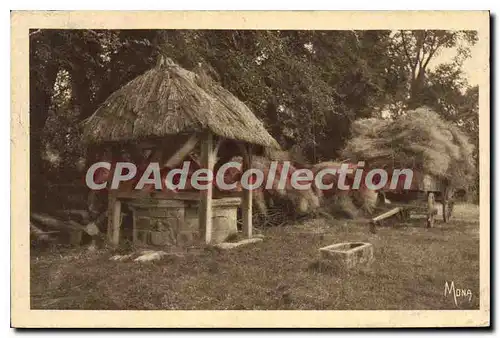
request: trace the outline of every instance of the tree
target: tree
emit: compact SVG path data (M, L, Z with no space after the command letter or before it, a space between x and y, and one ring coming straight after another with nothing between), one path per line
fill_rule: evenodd
M43 186L43 169L41 153L42 147L41 132L47 119L53 93L53 89L59 68L59 64L56 59L54 50L58 42L58 35L53 31L48 30L46 31L30 31L30 53L29 57L30 67L30 111L29 115L30 119L30 180L31 204L34 205L40 198L34 198L41 194Z
M380 115L388 108L395 113L424 104L431 105L447 118L468 121L465 116L475 98L463 81L460 64L468 54L468 48L477 38L474 32L424 31L305 31L211 30L38 30L30 33L30 117L32 151L32 175L42 174L40 153L45 149L43 143L52 145L64 154L66 167L70 167L80 152L78 124L91 115L110 94L154 65L158 54L165 54L187 69L194 70L201 69L247 104L284 148L304 153L310 162L335 158L349 136L350 125L355 119ZM459 54L453 63L429 70L433 59L443 48L456 48ZM477 126L463 122L472 130Z
M47 166L43 159L47 146L56 145L59 151L66 155L67 168L74 164L76 156L81 155L81 148L76 141L80 141L78 128L79 122L91 115L110 93L147 69L154 63L154 55L156 51L151 44L156 35L156 31L70 30L31 30L30 35L30 175L33 208L37 208L36 203L45 199L39 194L45 194L44 180L48 177ZM47 121L52 116L53 125L47 128ZM66 94L61 96L62 87Z
M411 109L416 108L422 104L422 96L426 80L426 76L431 62L439 52L446 48L457 48L457 55L452 63L461 67L462 61L470 55L470 46L474 45L477 41L477 32L473 31L414 30L412 31L399 31L394 34L394 49L395 61L406 73L406 83L402 90L407 92L406 108Z
M161 32L161 49L187 69L192 69L201 63L216 80L250 106L284 148L299 147L308 155L311 161L336 157L336 150L341 148L349 133L349 125L355 118L369 116L386 103L394 72L385 72L390 65L390 59L379 57L386 54L391 42L389 31L165 31Z

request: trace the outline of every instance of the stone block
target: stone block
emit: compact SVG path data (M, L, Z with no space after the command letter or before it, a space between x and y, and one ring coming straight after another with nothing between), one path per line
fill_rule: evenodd
M321 254L321 258L345 269L351 269L357 266L370 264L373 260L374 257L372 244L361 242L349 242L347 243L341 243L335 244L321 248L319 250Z
M260 238L251 238L249 239L245 239L238 242L228 242L220 243L216 245L215 246L220 249L226 250L235 248L241 246L253 243L261 242L264 239Z

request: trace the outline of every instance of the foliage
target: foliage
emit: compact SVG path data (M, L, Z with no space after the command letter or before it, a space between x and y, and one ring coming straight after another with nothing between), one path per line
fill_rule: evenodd
M478 117L477 101L478 88L470 88L464 79L461 66L477 36L473 31L311 31L191 30L35 30L30 32L30 119L32 182L41 182L51 164L41 158L48 147L61 155L61 168L71 167L82 155L83 148L78 144L79 122L91 115L109 95L154 65L158 54L166 54L188 70L205 69L208 75L248 105L263 122L273 137L286 149L293 149L306 156L305 160L312 163L337 157L350 135L350 126L356 119L380 116L387 112L397 115L411 107L417 107L425 104L469 133L471 140L477 143ZM458 56L450 63L432 69L431 65L436 55L446 48L455 48ZM41 189L34 184L32 190Z
M454 31L432 30L415 30L413 31L399 31L394 34L393 52L396 57L396 62L402 70L404 70L406 82L402 88L406 97L402 101L405 105L407 109L414 109L422 105L425 99L424 87L426 86L427 77L431 63L435 57L444 49L449 48L456 48L457 53L452 62L455 69L460 68L463 62L470 54L470 46L477 42L477 32L473 31Z

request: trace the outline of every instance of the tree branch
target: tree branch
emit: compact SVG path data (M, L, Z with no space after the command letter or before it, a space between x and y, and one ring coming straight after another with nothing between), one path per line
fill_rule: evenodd
M429 55L423 64L422 69L423 70L425 71L430 61L434 55L435 53L438 49L438 47L436 47L430 51Z
M412 80L414 80L416 76L416 67L414 64L413 59L410 55L408 51L407 43L405 39L405 36L404 31L401 31L401 35L402 39L403 47L407 60L410 66L412 76Z
M434 35L431 43L429 49L429 54L426 59L425 57L425 53L422 59L422 64L421 68L424 72L425 70L436 51L437 51L438 47L436 44L437 37Z
M416 73L417 67L422 64L422 60L420 54L422 51L422 59L424 54L423 49L424 44L426 35L425 36L426 32L424 30L424 34L423 36L417 35L415 50L416 53L414 61L413 69L415 69L415 73ZM419 74L421 70L421 67L418 68Z
M406 56L409 62L410 61L411 61L407 47L406 41L404 35L404 31L401 31L402 42L404 51Z

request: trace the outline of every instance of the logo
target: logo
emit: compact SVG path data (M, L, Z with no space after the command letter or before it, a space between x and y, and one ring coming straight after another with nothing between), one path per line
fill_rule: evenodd
M453 295L455 305L458 307L458 304L457 299L467 299L470 303L472 299L472 293L470 289L455 288L454 280L453 282L452 280L450 285L446 280L444 288L444 296Z
M251 190L260 189L263 185L267 189L275 188L279 190L284 190L288 184L295 190L308 190L313 186L319 190L327 190L335 188L332 182L325 184L323 179L327 176L335 176L338 190L356 190L363 186L370 190L378 190L386 186L390 181L390 189L397 189L404 178L404 190L410 189L414 172L410 169L394 169L391 174L383 169L372 169L365 173L363 169L365 162L359 162L355 169L344 163L337 167L327 167L315 172L309 169L292 169L289 161L278 162L274 160L266 171L254 168L242 172L242 164L238 162L229 162L224 164L214 173L211 169L197 168L192 173L190 168L191 162L185 161L181 168L161 168L160 163L152 162L140 171L134 163L128 162L96 162L88 168L85 179L87 185L91 190L118 189L120 182L130 181L134 182L134 189L141 190L147 184L153 184L157 190L165 186L168 190L185 189L187 181L196 190L206 190L208 185L214 183L221 190L235 190L237 181L230 179L234 172L241 172L241 185L246 189ZM349 175L354 177L352 185L347 184L346 180ZM96 180L96 176L103 176Z

